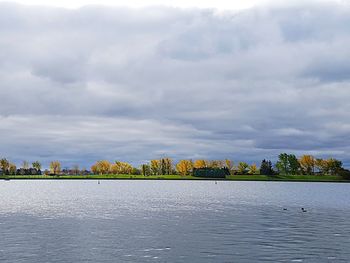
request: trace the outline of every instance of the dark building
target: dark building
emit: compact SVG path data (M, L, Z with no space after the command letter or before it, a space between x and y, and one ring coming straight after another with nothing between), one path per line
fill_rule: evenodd
M194 168L193 171L193 176L197 177L210 178L226 178L226 176L230 175L230 173L228 169L226 168Z

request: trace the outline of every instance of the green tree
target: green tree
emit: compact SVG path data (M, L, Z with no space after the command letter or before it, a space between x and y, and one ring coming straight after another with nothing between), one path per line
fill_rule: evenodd
M141 172L143 176L149 176L151 173L150 165L146 164L142 164L141 167Z
M38 171L40 171L42 167L41 163L38 161L36 161L32 163L32 167L36 169Z
M289 166L289 162L288 157L290 156L286 153L280 153L278 157L278 162L276 164L277 170L278 168L279 173L287 175L290 171Z
M289 169L290 173L294 175L299 174L300 169L300 165L298 160L296 156L294 154L290 154L289 156L288 154L288 161Z
M167 170L166 167L165 159L161 158L163 159L160 159L160 173L161 175L165 175Z
M272 168L272 164L270 160L267 160L263 159L260 168L260 174L265 175L273 175L274 173L273 169Z
M168 175L172 174L173 168L172 159L168 158L163 158L159 160L159 165L160 165L159 169L159 173L162 175Z

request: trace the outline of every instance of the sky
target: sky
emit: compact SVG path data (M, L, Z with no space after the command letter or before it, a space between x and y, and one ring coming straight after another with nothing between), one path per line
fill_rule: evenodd
M261 5L271 4L275 5L281 3L285 5L287 1L275 0L244 0L246 1L238 0L218 0L214 1L210 0L127 0L129 1L121 0L17 0L15 1L11 0L5 2L12 2L19 3L27 5L36 5L47 6L60 7L72 9L79 8L88 5L101 5L109 7L113 6L124 7L138 8L142 7L155 6L163 6L185 8L213 8L221 10L239 10L253 7ZM301 3L303 0L288 0L288 3ZM318 0L317 2L323 1L322 0Z
M53 160L61 160L63 168L77 164L88 169L94 161L102 159L128 161L137 166L154 158L171 157L176 161L180 159L232 159L236 164L240 161L259 164L263 158L275 160L279 153L312 154L319 158L335 157L343 161L346 167L350 166L350 26L350 6L348 1L292 1L264 1L250 0L243 5L238 1L209 1L146 1L131 1L127 7L120 1L22 1L0 2L0 155L20 164L23 160L32 161L39 160L46 166Z

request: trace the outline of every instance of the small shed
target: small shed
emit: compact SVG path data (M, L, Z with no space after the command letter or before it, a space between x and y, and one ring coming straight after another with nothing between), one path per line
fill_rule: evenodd
M226 178L226 176L230 175L230 173L228 169L226 168L194 168L193 171L193 176L197 177L210 178Z

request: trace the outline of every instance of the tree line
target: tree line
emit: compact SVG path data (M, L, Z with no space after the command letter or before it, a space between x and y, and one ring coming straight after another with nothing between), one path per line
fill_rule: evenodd
M341 161L334 158L324 159L316 158L311 155L303 155L298 158L295 154L280 153L277 161L274 165L270 160L263 159L258 169L256 164L249 164L245 162L239 162L235 165L233 161L228 159L222 160L207 160L203 159L193 160L189 159L181 160L176 163L170 158L155 159L146 164L142 164L139 168L135 168L130 164L123 162L116 161L114 164L106 160L102 160L97 162L91 167L91 171L95 174L140 174L145 176L154 175L165 175L178 174L184 176L192 174L194 168L200 168L223 169L228 169L231 175L239 174L240 175L254 175L258 174L267 175L313 175L317 174L330 175L341 175L348 172L350 173L348 170L344 169Z
M0 159L0 172L1 174L10 175L41 175L41 170L42 166L40 162L36 161L32 162L31 167L28 161L23 161L22 165L19 169L14 163L12 163L5 158L1 158L3 159Z
M60 161L51 161L49 170L42 171L42 164L38 161L32 162L31 165L27 161L23 161L21 167L17 168L15 164L10 162L5 158L0 160L0 173L7 175L39 175L43 174L50 175L71 174L69 175L92 174L124 174L150 176L153 175L180 175L184 176L191 175L194 168L227 169L231 175L255 175L259 174L272 176L275 175L313 175L317 174L330 175L344 175L350 177L350 171L344 169L341 161L334 158L323 159L315 157L311 155L302 155L299 158L294 154L280 153L277 162L273 164L270 160L265 159L261 161L259 169L256 164L249 164L245 162L239 162L236 164L231 160L227 159L223 160L209 160L201 159L193 160L189 159L181 160L176 163L170 158L154 159L138 167L134 167L129 163L120 161L110 162L107 160L101 160L94 163L91 167L90 171L85 169L80 170L78 165L74 165L71 169L67 168L63 169Z

